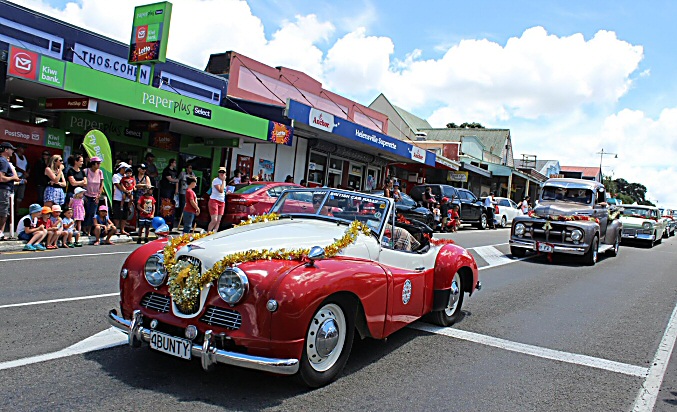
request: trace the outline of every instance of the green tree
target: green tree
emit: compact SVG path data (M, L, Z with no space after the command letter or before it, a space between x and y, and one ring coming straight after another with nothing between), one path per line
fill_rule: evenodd
M647 189L644 185L637 183L631 183L624 179L620 178L613 180L613 182L616 186L617 197L622 200L624 204L626 203L631 204L637 201L637 204L654 206L653 203L646 199L646 193ZM606 187L606 180L605 185Z
M453 123L449 123L445 126L448 128L469 128L480 129L484 129L485 127L480 124L481 123L473 122L472 123L466 122L459 124L461 125L456 125L456 124L452 122Z

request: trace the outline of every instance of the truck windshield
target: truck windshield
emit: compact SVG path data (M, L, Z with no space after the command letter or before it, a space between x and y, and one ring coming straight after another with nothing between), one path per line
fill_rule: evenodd
M586 204L590 204L593 199L593 193L591 189L577 188L567 188L555 186L543 186L542 201L557 201L572 202Z

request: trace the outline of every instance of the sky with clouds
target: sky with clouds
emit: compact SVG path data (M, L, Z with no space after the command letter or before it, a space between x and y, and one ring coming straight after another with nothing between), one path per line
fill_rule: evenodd
M603 156L603 173L647 185L649 199L664 206L677 208L677 193L669 182L677 182L677 75L677 54L674 49L677 27L672 20L677 14L677 2L667 1L516 1L489 0L476 2L388 0L344 0L340 2L320 0L174 0L168 51L168 58L203 69L210 53L234 50L272 66L284 66L307 72L331 90L367 105L381 92L394 103L426 119L434 126L442 127L447 123L480 122L486 127L510 129L516 158L524 154L538 155L538 159L557 159L562 165L599 166L601 149L619 156ZM116 0L14 0L19 4L124 42L129 42L133 7L150 1Z

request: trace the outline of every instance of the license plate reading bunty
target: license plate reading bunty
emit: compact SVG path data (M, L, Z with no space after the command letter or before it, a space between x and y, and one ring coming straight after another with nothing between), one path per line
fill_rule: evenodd
M152 330L150 336L150 347L155 350L181 358L191 360L191 354L192 342L186 339L179 338L166 334Z
M548 244L539 243L538 246L538 250L541 252L549 253L553 252L553 246Z

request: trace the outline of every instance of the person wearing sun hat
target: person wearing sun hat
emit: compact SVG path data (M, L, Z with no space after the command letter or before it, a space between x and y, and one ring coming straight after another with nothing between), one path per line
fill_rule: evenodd
M31 204L29 207L29 214L20 219L17 229L19 239L27 242L23 249L25 251L45 250L45 247L40 244L47 235L47 229L38 221L42 214L42 207L38 204Z
M101 243L100 240L101 236L106 236L106 240L102 244L112 245L113 244L110 240L112 236L116 233L116 228L115 226L108 216L108 206L103 205L98 208L98 213L94 220L94 225L93 229L96 239L93 245L97 246Z

